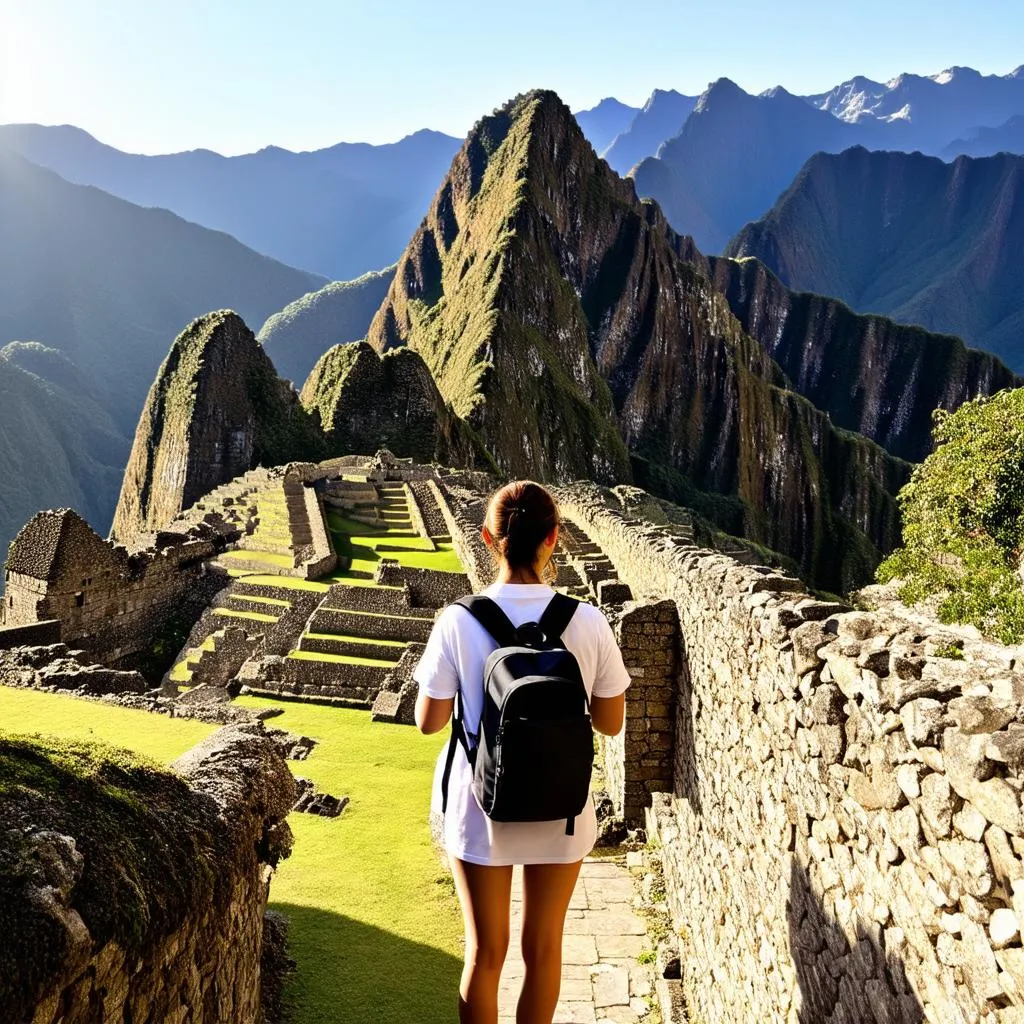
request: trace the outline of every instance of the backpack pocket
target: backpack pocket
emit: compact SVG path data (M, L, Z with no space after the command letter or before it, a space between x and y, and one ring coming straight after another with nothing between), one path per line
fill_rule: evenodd
M493 763L489 772L479 760L473 786L486 815L497 821L543 821L573 818L582 812L588 798L594 754L593 732L589 715L575 715L565 718L506 718L502 723L492 755Z

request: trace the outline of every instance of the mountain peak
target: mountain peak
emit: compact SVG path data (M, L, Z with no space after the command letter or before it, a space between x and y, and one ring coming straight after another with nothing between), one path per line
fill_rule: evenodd
M323 440L318 423L299 406L297 393L278 376L269 358L239 315L231 310L219 310L196 319L177 337L151 388L141 414L114 519L112 536L130 546L143 533L161 528L211 490L259 464L273 465L297 459L323 457Z
M753 98L729 78L723 77L710 84L698 101L694 112L705 112L715 105L731 103Z
M781 504L807 502L831 488L821 477L821 447L836 445L860 468L850 494L829 497L826 520L866 500L873 508L865 523L895 523L895 506L879 480L900 478L903 470L865 440L840 437L823 414L784 391L785 377L766 352L744 333L709 280L681 259L682 241L669 228L657 204L639 202L632 185L597 157L560 99L540 89L517 98L479 122L454 162L420 229L408 247L366 339L380 353L407 347L422 356L447 407L468 424L503 474L555 481L585 477L600 483L651 480L671 494L704 490L732 496L739 507L766 509L758 521L759 539L806 562L847 557L802 534L776 532L776 522L821 522L808 512L782 513ZM768 467L762 456L768 437L786 439ZM843 568L815 564L812 576L839 577ZM888 525L864 544L886 546ZM745 95L731 82L716 91Z

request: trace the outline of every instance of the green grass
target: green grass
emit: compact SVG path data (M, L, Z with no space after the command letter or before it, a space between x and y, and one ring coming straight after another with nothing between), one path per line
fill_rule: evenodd
M287 989L295 1024L376 1024L381 1021L450 1024L461 966L461 922L448 875L442 870L430 840L426 819L434 762L444 740L423 737L413 730L371 722L367 713L308 705L283 704L284 712L273 724L320 740L310 757L296 768L330 794L350 796L351 804L337 820L293 813L289 821L297 839L292 856L281 865L271 884L271 905L290 917L290 951L299 966ZM42 731L64 737L96 739L128 747L167 764L212 730L209 725L48 694L0 687L0 718L5 728L21 733ZM243 697L239 704L264 707L273 702Z
M232 592L231 597L234 600L245 601L279 607L283 609L288 609L292 606L286 600Z
M187 657L174 665L167 675L170 681L182 684L186 684L192 681L192 670L188 668Z
M328 526L331 532L352 535L361 535L384 532L382 528L348 518L335 511L327 511L327 517Z
M454 896L433 850L425 822L434 762L443 740L422 738L415 731L371 722L365 712L305 705L285 705L285 713L274 724L321 740L300 771L329 793L351 796L351 804L338 820L295 814L290 820L296 835L296 849L272 883L272 904L292 917L291 952L299 966L289 990L295 1004L295 1024L368 1024L383 1021L447 1024L452 1020L460 967L461 924ZM239 703L264 707L266 702L244 697Z
M309 581L295 577L260 574L244 570L229 570L229 575L246 583L255 585L276 587L286 590L302 590L322 593L326 593L330 587L325 583L318 581ZM325 577L328 581L332 577Z
M212 731L214 727L205 723L116 707L66 696L0 686L0 716L4 729L12 732L45 734L99 741L141 752L161 763L169 763L193 746Z
M449 544L438 544L438 551L387 552L384 557L395 557L401 565L412 568L422 568L450 572L462 572L463 568L457 555Z

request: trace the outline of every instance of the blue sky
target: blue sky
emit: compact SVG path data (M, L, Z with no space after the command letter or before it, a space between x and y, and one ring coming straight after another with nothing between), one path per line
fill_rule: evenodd
M228 153L249 152L272 143L297 150L344 141L386 142L425 126L462 136L478 117L518 92L538 86L553 88L576 110L611 94L639 106L655 86L697 94L713 79L728 75L750 92L781 84L795 92L817 92L857 73L884 80L904 71L932 74L956 63L1003 75L1024 62L1024 4L1017 0L856 0L849 4L812 3L805 0L522 0L516 3L458 0L176 0L0 0L0 122L73 123L121 149L151 153L205 147Z

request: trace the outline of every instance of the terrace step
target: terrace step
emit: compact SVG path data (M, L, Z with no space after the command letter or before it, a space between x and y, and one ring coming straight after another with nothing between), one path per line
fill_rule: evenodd
M324 608L320 607L310 619L309 631L318 634L333 634L363 639L387 639L408 642L426 642L433 625L433 619L354 612L349 610Z
M396 664L406 649L404 644L393 646L371 640L346 638L338 636L304 634L299 641L298 650L347 657L372 659Z
M287 690L267 689L247 687L243 687L242 693L253 696L267 698L280 701L321 705L358 710L369 710L372 706L372 701L365 699L334 697L292 692Z

